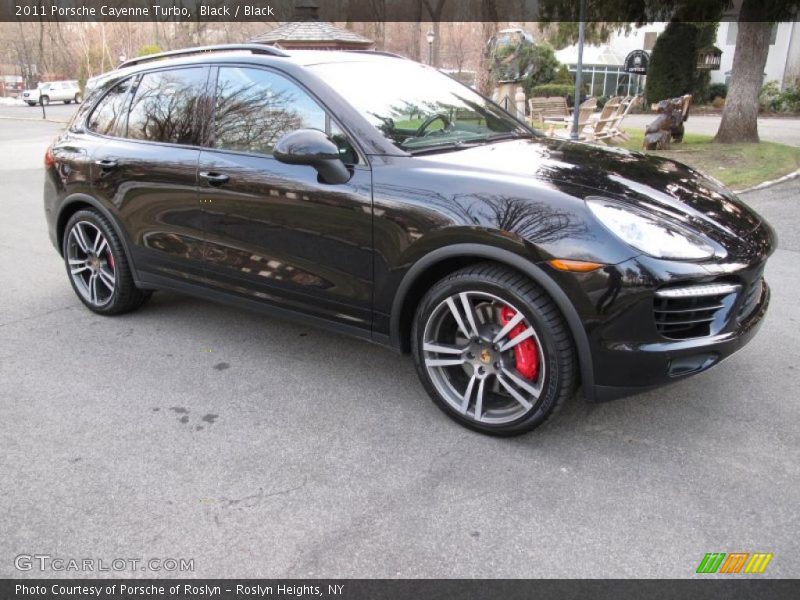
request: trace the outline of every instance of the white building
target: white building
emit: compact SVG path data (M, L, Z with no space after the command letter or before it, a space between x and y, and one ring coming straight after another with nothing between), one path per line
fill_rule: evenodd
M626 55L633 50L640 49L651 51L657 37L666 27L667 23L653 23L639 28L632 27L631 32L614 34L608 44L600 46L585 45L583 60L583 79L590 88L592 95L599 96L625 95L638 93L644 89L644 77L624 73L622 67ZM782 89L796 84L800 76L800 23L796 22L775 23L772 32L769 52L766 65L764 82L777 81ZM715 45L722 51L720 70L711 71L711 82L728 83L731 75L738 27L736 20L720 22ZM571 73L575 74L577 59L577 45L573 45L556 52L557 59L568 66ZM737 14L733 13L724 18L735 19Z
M777 81L781 90L788 86L794 86L800 77L800 23L796 22L775 23L772 30L769 52L765 68L764 82ZM728 83L731 75L738 31L738 23L733 21L719 23L716 45L722 52L720 70L711 72L711 82Z
M631 32L614 34L606 45L584 45L582 79L590 91L591 96L635 95L644 91L644 77L623 72L624 60L628 53L636 49L652 50L658 35L664 30L666 23L654 23L639 28L631 27ZM566 64L573 76L577 69L577 44L565 48L556 52L556 57L562 64Z

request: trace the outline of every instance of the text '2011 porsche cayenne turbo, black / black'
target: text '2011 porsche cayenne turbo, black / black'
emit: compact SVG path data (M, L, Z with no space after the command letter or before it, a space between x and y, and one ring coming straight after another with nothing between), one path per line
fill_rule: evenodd
M772 228L723 186L680 163L661 158L545 138L475 92L427 66L376 52L282 51L264 46L241 45L200 48L135 59L106 75L46 155L45 205L51 239L63 256L69 279L80 300L95 313L112 315L139 307L155 289L170 289L299 319L372 340L413 355L423 386L444 413L466 426L498 436L523 433L541 424L580 384L588 400L608 399L662 385L708 369L749 342L764 317L770 295L762 273L776 242Z

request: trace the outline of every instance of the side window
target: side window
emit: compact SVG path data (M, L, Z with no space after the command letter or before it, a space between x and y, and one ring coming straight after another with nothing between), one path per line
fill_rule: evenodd
M126 137L139 140L191 145L198 145L198 139L195 116L200 106L206 83L206 69L201 67L160 71L144 74L136 88L129 112Z
M213 148L270 155L276 142L285 134L301 128L318 129L325 132L342 148L346 148L352 155L347 157L342 149L344 162L357 162L357 155L352 149L341 129L332 122L322 107L300 87L285 77L266 70L243 67L220 67L216 87L215 114L213 126Z
M113 86L101 100L93 111L87 122L87 126L89 130L103 135L117 135L121 127L124 127L124 119L121 115L123 110L128 91L134 79L130 78Z

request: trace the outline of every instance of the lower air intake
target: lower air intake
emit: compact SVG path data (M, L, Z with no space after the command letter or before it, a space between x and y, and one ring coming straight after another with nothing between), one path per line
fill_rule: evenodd
M656 328L662 336L672 339L687 339L707 336L712 334L712 327L719 319L721 311L724 312L731 305L730 296L738 292L740 286L732 284L723 283L663 289L656 292L654 300L654 317Z

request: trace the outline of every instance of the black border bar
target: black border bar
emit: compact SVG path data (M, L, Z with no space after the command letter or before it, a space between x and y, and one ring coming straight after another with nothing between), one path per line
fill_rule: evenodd
M121 2L113 0L0 0L0 22L35 22L40 21L81 22L85 21L260 22L270 21L279 22L297 20L294 0L129 0ZM427 0L423 2L412 0L317 0L319 5L318 16L321 20L339 22L387 22L548 21L578 21L580 0ZM723 0L587 0L587 21L609 21L639 23L666 21L675 18L685 21L739 20L739 15ZM751 21L776 21L797 20L797 14L791 7L791 2L763 2L756 8L751 8L745 19Z
M424 579L420 580L378 579L299 580L295 579L55 579L0 579L0 599L5 600L132 600L251 600L264 599L305 600L491 600L571 599L670 599L780 600L800 597L800 580L765 579L753 577L714 578L686 580L627 580L611 579L577 580L550 579L530 580Z

